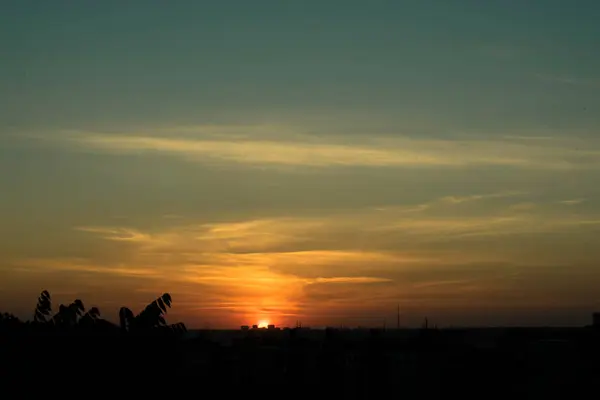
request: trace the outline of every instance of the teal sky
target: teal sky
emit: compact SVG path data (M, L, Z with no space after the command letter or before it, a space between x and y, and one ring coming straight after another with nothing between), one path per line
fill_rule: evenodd
M441 325L585 324L600 305L600 207L600 3L593 1L524 0L306 1L38 1L1 2L0 8L0 306L27 318L40 290L49 289L59 303L78 297L113 320L121 304L137 309L166 290L174 296L173 317L194 326L230 327L262 320L293 325L298 318L308 324L378 325L395 321L396 304L400 303L405 324L417 325L426 316Z

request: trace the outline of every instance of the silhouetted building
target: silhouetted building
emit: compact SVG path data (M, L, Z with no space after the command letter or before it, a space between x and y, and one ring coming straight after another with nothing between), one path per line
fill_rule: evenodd
M273 330L275 329L275 325L273 324L269 324L267 327L268 330Z
M247 331L249 330L249 326L247 325L242 325L241 328L242 331Z
M258 329L258 325L254 324L256 325L252 325L252 329Z

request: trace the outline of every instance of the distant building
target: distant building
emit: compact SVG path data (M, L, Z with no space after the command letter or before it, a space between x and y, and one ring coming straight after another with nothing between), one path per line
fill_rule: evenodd
M249 326L247 325L243 325L242 327L241 325L241 330L243 331L247 331L249 330Z
M275 329L275 325L273 324L269 324L267 327L268 330L273 330Z
M600 312L596 312L592 314L593 320L593 326L595 327L599 327L600 329Z
M256 325L252 325L252 329L258 329L258 325L254 324Z

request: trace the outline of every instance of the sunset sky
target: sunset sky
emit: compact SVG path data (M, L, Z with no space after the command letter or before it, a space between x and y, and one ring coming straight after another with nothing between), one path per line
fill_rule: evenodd
M19 1L0 3L0 311L30 319L40 290L49 289L57 305L80 297L87 306L98 306L106 319L116 320L118 308L126 305L136 311L165 291L174 297L169 322L183 321L190 327L229 328L264 320L280 325L344 325L395 326L398 303L403 326L419 326L424 317L439 325L583 325L591 322L591 311L600 310L600 4L597 0L370 0L76 1Z

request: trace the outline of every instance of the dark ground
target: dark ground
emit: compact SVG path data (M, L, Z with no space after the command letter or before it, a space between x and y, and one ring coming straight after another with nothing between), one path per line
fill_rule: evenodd
M200 395L263 397L372 398L382 397L429 398L453 397L506 398L576 398L596 392L599 385L600 335L595 329L539 329L376 331L305 331L301 330L242 332L200 332L197 337L184 340L169 338L82 334L2 335L0 375L4 383L38 375L48 380L68 378L72 382L84 382L92 378L101 385L120 390L121 384L147 394L159 390L200 391Z

